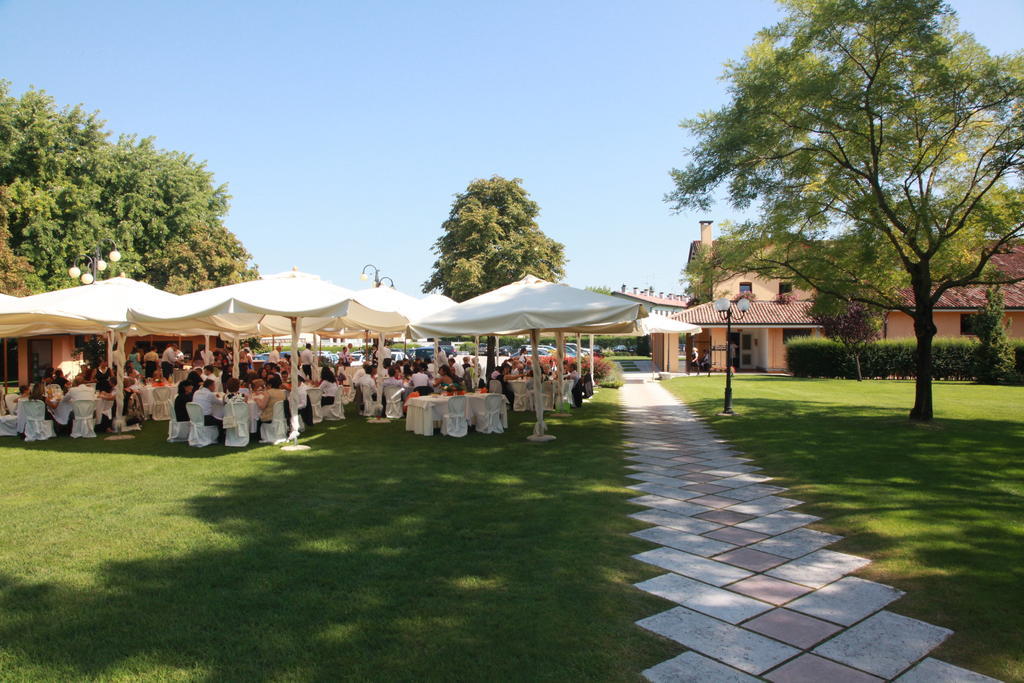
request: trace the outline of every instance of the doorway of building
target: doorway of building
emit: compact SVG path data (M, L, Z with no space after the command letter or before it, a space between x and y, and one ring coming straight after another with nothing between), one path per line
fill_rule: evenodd
M741 336L741 332L731 332L729 336L728 345L729 350L728 354L729 358L729 363L734 369L739 370L741 366L740 362L741 358L740 354Z
M52 363L52 340L47 339L45 340L29 340L29 376L32 381L36 381L43 376L47 368L51 367Z

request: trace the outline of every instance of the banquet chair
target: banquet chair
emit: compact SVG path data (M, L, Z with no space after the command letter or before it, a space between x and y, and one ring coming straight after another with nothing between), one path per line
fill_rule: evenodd
M190 422L178 422L172 405L169 413L168 432L167 443L175 443L188 442L191 424Z
M25 441L45 440L56 436L53 421L45 419L46 406L41 400L24 400L19 402L19 414L24 416L24 427Z
M556 387L554 381L545 381L542 383L543 397L543 402L544 410L555 410L559 407L556 404Z
M219 436L219 429L215 425L204 425L204 417L201 406L197 403L193 402L187 402L186 407L190 420L190 428L188 440L189 447L204 447L212 444L216 444Z
M284 401L280 401L274 404L272 411L272 422L261 424L260 433L260 443L277 443L287 440L288 434L288 426L285 416L285 406Z
M500 393L495 394L487 394L484 398L484 403L485 411L482 421L477 424L476 428L479 433L485 434L489 434L493 433L498 434L503 433L505 425L502 416L502 410L506 402L505 397Z
M249 444L250 436L250 418L249 405L241 400L232 400L225 404L223 423L225 430L225 445L232 447L244 447Z
M380 413L380 406L373 400L372 395L367 395L360 387L361 405L360 415L367 417L377 417Z
M151 416L153 420L166 420L170 419L173 412L172 402L174 397L172 392L174 387L153 387L153 395L152 412Z
M0 416L0 436L17 436L18 432L18 417L12 414Z
M404 391L403 387L398 386L385 389L384 393L386 401L385 410L385 417L392 419L401 419L404 417L403 404L403 399Z
M96 438L95 429L96 425L95 414L97 400L87 399L72 401L72 407L74 415L74 419L70 434L71 438Z
M489 381L488 387L489 393L496 394L501 394L503 391L501 380L493 379Z
M510 382L514 395L513 410L518 411L529 411L534 409L533 401L534 397L529 391L530 383L520 381Z
M468 432L468 421L466 417L466 402L467 400L465 396L453 396L448 399L447 404L447 411L443 418L441 430L443 435L455 437L464 437Z
M322 390L318 388L309 388L307 391L307 397L311 408L312 416L312 424L320 424L323 420L321 404Z
M324 420L327 421L345 420L344 408L344 404L341 399L340 389L338 394L335 398L334 403L327 405L321 405L321 412Z
M7 414L12 415L16 414L15 407L19 397L17 394L7 394L4 398L4 402Z

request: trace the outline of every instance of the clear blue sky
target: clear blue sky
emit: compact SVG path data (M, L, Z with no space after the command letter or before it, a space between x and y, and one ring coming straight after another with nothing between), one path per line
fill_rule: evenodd
M519 177L541 207L540 228L565 244L571 285L647 286L674 292L699 219L725 220L734 217L725 204L704 215L673 215L662 199L671 188L668 170L684 165L687 141L677 122L724 103L723 62L740 56L756 30L777 20L777 7L769 0L590 2L576 0L509 2L279 2L0 0L0 77L11 81L16 95L31 86L47 90L58 102L100 111L112 132L155 136L160 147L184 151L206 161L219 182L227 182L233 199L227 222L266 274L296 267L356 288L362 265L375 262L404 291L417 294L434 261L430 249L455 195L476 177ZM1021 48L1024 33L1024 3L1020 0L956 0L962 26L996 53Z

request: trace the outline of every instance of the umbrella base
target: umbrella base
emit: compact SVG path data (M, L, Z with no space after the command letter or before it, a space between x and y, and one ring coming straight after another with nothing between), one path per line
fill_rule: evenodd
M390 420L386 418L382 418L376 417L378 418L371 418L367 420L367 423L378 424L390 423Z
M282 451L301 451L310 450L311 448L310 446L301 444L294 444L292 445L288 445L281 448Z
M528 441L536 443L548 442L556 439L555 435L547 434L541 435L532 435L526 438Z

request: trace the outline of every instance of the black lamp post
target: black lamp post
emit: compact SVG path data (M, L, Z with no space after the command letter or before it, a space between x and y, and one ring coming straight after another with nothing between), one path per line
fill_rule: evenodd
M99 273L106 270L108 266L108 262L102 258L101 247L107 241L113 247L107 256L110 262L117 263L121 258L121 254L112 240L103 237L95 246L92 254L84 254L77 256L72 265L67 271L71 278L80 280L84 284L88 285L93 283L99 278ZM85 273L78 264L85 261L87 264Z
M373 273L374 287L380 287L386 279L392 288L395 287L394 282L391 278L386 276L382 277L380 275L380 269L376 266L372 264L368 264L364 266L360 275L360 279L366 281L370 278L366 270L372 269Z
M737 301L735 307L737 311L734 315L732 302L726 298L719 298L714 303L714 308L719 315L726 323L726 385L723 411L718 415L729 416L735 415L732 405L732 364L731 341L731 324L734 317L738 320L742 319L751 306L748 298L742 298Z

